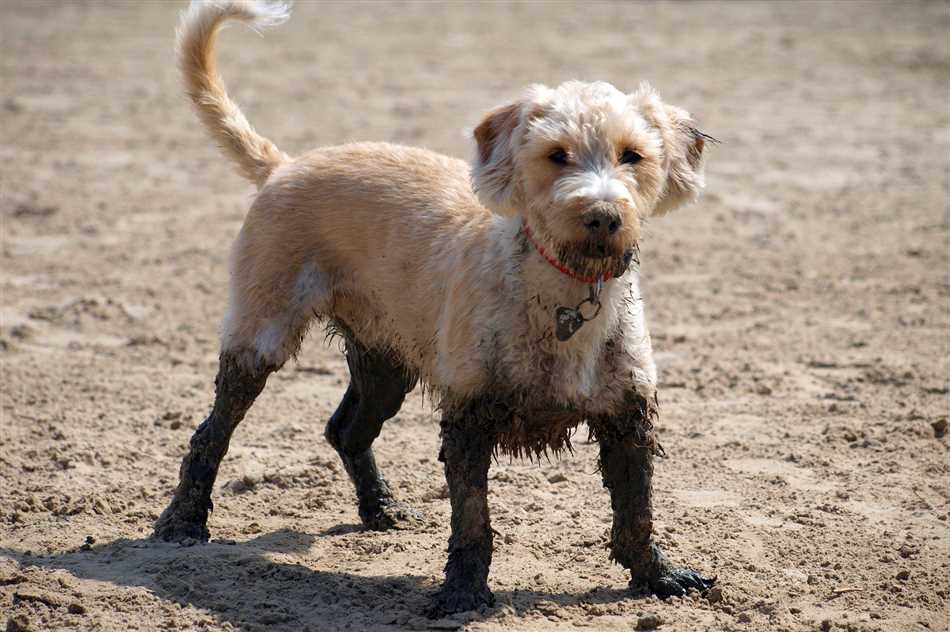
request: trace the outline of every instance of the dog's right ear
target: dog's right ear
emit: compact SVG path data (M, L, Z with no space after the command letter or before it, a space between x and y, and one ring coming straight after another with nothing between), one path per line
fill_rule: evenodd
M514 133L520 122L522 106L520 101L494 109L488 113L473 132L477 147L473 173L473 182L475 190L481 201L489 209L504 215L514 215L518 213L513 202L515 192Z

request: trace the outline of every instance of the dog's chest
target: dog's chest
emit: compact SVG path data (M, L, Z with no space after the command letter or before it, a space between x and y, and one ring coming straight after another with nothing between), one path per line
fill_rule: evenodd
M582 322L567 340L559 340L557 334L559 308L573 309L582 299L570 294L563 300L554 292L535 292L511 312L512 316L507 326L511 328L511 335L501 337L496 358L497 380L525 394L537 409L575 408L582 411L602 412L610 408L613 402L634 384L636 377L633 365L637 363L629 339L646 339L648 348L648 339L640 310L630 308L631 280L618 280L605 287L601 297L601 307L596 316ZM586 306L587 316L596 311ZM651 363L651 359L643 358L642 362Z

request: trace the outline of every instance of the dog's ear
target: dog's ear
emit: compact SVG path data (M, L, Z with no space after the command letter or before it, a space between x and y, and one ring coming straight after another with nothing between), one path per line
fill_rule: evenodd
M699 131L689 113L680 108L663 103L654 89L647 84L642 84L633 96L635 104L647 119L658 131L662 139L665 179L652 215L661 215L696 199L705 185L704 176L704 152L707 141L717 142L713 138Z
M512 207L512 197L515 189L514 140L514 133L520 122L522 106L520 101L494 109L488 113L473 132L477 147L473 172L474 188L483 204L492 210L508 215L514 214L518 211Z

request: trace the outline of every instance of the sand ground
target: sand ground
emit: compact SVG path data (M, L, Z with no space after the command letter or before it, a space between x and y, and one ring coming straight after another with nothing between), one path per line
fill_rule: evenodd
M5 1L0 6L0 258L2 395L0 413L0 624L11 630L410 630L631 630L645 611L658 613L668 630L947 630L950 617L950 437L939 437L950 407L950 3L650 4L298 4L292 22L262 38L236 27L222 37L222 68L232 93L256 126L288 152L353 140L388 140L468 156L467 132L482 113L532 82L603 78L629 90L649 78L669 101L688 107L723 144L709 149L707 194L699 204L652 223L642 246L644 290L661 372L661 437L669 456L656 467L657 535L675 558L719 577L722 600L632 598L604 549L611 511L583 431L574 456L548 463L498 462L490 477L497 548L491 578L497 607L435 622L419 617L441 575L448 529L436 415L416 394L377 442L381 464L400 495L425 512L428 521L416 531L361 532L348 480L321 432L348 379L340 351L313 334L298 361L276 375L237 433L220 475L210 545L186 547L150 542L150 525L168 500L189 435L210 407L217 352L216 330L225 306L228 250L253 192L206 139L179 88L171 57L177 3Z

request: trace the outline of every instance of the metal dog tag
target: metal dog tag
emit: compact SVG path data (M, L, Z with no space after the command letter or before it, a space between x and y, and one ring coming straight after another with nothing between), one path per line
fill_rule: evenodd
M581 327L586 321L578 309L561 306L556 309L556 338L560 341L566 341L572 337Z
M603 277L598 277L595 283L589 287L589 297L581 302L574 308L560 306L556 308L555 328L556 338L560 341L567 341L582 327L584 323L595 318L599 314L601 307L599 297L604 284ZM585 302L595 306L595 312L589 317L585 317L581 310Z

